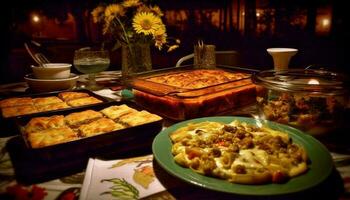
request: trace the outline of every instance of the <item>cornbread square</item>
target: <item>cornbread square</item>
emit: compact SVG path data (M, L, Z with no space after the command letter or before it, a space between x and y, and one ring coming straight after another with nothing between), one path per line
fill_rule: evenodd
M68 101L74 99L85 97L91 96L87 93L81 92L62 92L58 94L58 97L62 99L64 101Z
M100 111L104 114L104 115L113 120L115 120L126 114L133 113L131 112L136 112L138 111L134 109L127 106L128 105L122 104L124 105L116 106L111 106Z
M31 133L47 129L54 128L58 128L63 127L65 126L64 117L63 115L53 115L55 116L45 117L36 117L31 119L26 125L24 131L25 129L25 133Z
M62 103L63 101L57 97L55 96L51 96L49 97L44 97L34 98L33 101L34 105L38 107L39 106L45 105L47 104Z
M92 96L88 97L85 97L71 100L66 103L69 105L75 107L86 105L101 103L102 103L102 101L94 97L90 97Z
M33 103L32 98L30 97L13 97L15 98L10 98L1 100L0 103L0 108L16 106L28 105L32 105Z
M65 117L65 121L67 125L73 128L77 128L80 125L86 123L88 123L99 118L103 117L102 113L92 110L87 110L85 111L72 113L66 116Z
M119 120L120 123L125 124L129 126L135 126L143 124L152 122L157 121L163 119L159 116L154 114L152 114L144 110L140 112L138 112L130 113L122 116Z
M79 128L79 134L83 137L87 137L95 135L97 135L125 128L122 124L117 123L110 119L106 118L101 118L88 124L81 125Z
M12 117L21 115L30 114L38 112L38 111L34 105L22 105L20 106L8 107L2 108L2 114L4 118Z
M79 139L76 132L75 132L71 129L68 127L61 127L59 128L47 129L36 132L35 132L28 134L28 140L32 148L37 148L49 146L57 144L71 141Z
M71 107L69 106L64 102L59 102L61 103L56 103L43 105L37 106L37 109L41 112L55 110L69 108Z

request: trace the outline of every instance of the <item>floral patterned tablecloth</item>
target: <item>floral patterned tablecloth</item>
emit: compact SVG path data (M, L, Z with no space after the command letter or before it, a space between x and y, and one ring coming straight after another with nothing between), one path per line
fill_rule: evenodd
M33 185L25 186L20 185L16 182L14 170L8 153L6 147L6 142L14 136L0 137L0 199L14 199L10 197L16 193L18 199L56 199L61 196L62 192L70 188L74 188L81 189L81 199L89 199L90 195L99 195L103 193L102 197L120 199L114 195L121 194L116 191L122 188L136 188L136 190L130 189L134 192L123 194L138 194L134 198L155 199L212 199L214 198L229 199L233 198L230 195L204 190L178 180L161 169L152 158L152 155L145 155L145 157L134 157L104 161L91 158L87 167L87 170L73 175ZM340 187L337 193L340 199L350 199L350 152L342 153L331 152L335 165L337 174L339 174L344 186L344 191ZM105 84L106 88L95 92L100 95L116 100L120 100L121 94L117 88L119 88L118 76L120 76L120 72L103 72L97 79L101 83ZM26 91L27 87L26 83L13 83L15 84L0 85L0 96L6 96L17 95ZM100 188L93 186L96 189L91 190L93 183L102 183L106 186ZM97 168L104 167L109 170L107 174ZM235 197L235 199L248 199L245 197ZM101 180L92 180L98 176ZM62 199L66 198L75 199L66 195L66 196ZM115 173L115 176L109 175L108 173ZM85 81L83 76L80 81ZM102 173L95 173L100 171Z

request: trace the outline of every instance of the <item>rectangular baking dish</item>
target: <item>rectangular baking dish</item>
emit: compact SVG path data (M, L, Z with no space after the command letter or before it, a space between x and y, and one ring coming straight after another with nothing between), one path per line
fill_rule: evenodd
M192 65L175 68L170 68L143 73L139 74L128 81L129 85L133 91L136 103L152 112L174 120L182 120L207 116L217 115L255 102L257 90L256 86L251 82L251 74L258 72L255 70L225 66L217 66L217 70L223 70L230 73L242 73L248 75L234 80L229 80L225 82L208 84L208 86L195 88L183 87L179 87L152 81L153 78L183 73L190 73L196 69Z
M7 144L9 152L16 174L17 179L24 183L48 180L70 172L82 170L86 167L87 160L91 157L121 157L135 153L140 150L144 152L150 151L153 138L161 131L163 120L160 120L140 125L80 139L64 143L38 148L32 148L27 140L26 134L22 131L24 126L28 123L31 118L30 116L24 116L16 118L16 123L22 135L16 137ZM75 112L79 112L88 109L99 111L110 106L125 104L134 109L141 110L139 107L129 102L110 102L103 105L97 105L87 108L81 108L73 110L56 112L55 115L66 115ZM42 114L39 116L51 116Z
M130 127L110 132L98 135L91 136L68 142L37 148L32 148L27 140L27 136L24 130L25 125L33 118L32 116L23 116L16 119L16 123L19 131L22 137L26 144L28 150L33 152L43 159L50 160L54 159L67 158L67 156L88 154L90 156L95 156L98 154L98 150L107 146L122 142L126 142L130 140L136 139L146 134L146 136L150 136L157 133L161 130L162 126L162 120L157 121L143 124L138 126ZM141 110L140 108L128 102L110 102L102 105L97 105L86 108L86 107L73 110L67 110L55 112L54 115L67 115L73 113L89 110L99 111L103 109L111 106L125 104L137 110ZM35 117L46 116L53 116L46 114L36 115ZM67 155L68 151L70 153Z
M32 117L37 116L42 114L47 115L53 115L55 112L64 110L68 111L73 110L80 108L91 107L89 106L104 104L108 102L110 102L110 100L102 96L98 95L93 92L89 90L84 89L80 89L78 90L70 90L62 91L32 94L26 94L17 96L13 96L5 98L1 98L0 100L9 99L9 98L18 97L28 97L35 98L42 97L57 96L59 93L68 91L77 92L83 92L102 101L102 102L97 104L87 105L76 107L72 107L56 110L47 111L34 113L31 114L21 115L10 117L5 117L3 116L1 110L0 113L0 136L6 136L15 135L16 125L14 122L17 117L26 116Z

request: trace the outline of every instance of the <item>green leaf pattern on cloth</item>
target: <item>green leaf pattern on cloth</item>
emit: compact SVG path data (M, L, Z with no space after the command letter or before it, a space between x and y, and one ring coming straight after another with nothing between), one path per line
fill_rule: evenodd
M101 195L111 194L113 197L117 197L119 199L127 200L128 199L138 199L139 197L139 192L137 188L136 188L131 184L126 181L125 180L125 179L114 178L112 179L105 179L101 180L101 183L106 182L110 182L114 184L109 189L111 190L101 193Z

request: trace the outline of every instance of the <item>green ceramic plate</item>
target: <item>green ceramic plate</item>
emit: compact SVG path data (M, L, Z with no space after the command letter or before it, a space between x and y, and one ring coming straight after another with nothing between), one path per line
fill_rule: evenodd
M168 135L177 129L186 125L191 122L192 123L206 121L214 121L228 123L234 120L237 120L251 124L256 124L261 122L252 118L238 117L213 117L201 118L180 122L160 132L155 138L153 142L152 148L154 156L157 161L167 172L185 181L198 186L213 190L243 195L278 195L299 192L315 186L325 180L330 174L333 168L333 164L331 156L326 148L322 144L312 137L296 129L289 126L267 121L262 122L274 129L283 131L289 134L293 141L303 146L307 151L310 161L308 172L304 174L294 178L283 184L248 185L238 184L231 183L227 181L201 175L187 168L184 168L174 162L171 152L171 141Z

